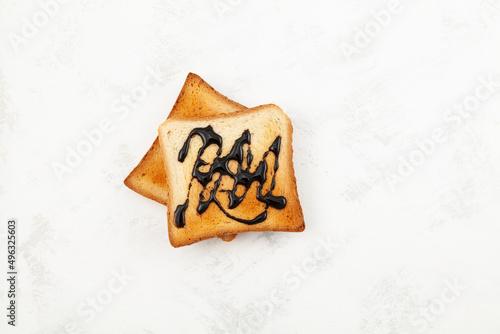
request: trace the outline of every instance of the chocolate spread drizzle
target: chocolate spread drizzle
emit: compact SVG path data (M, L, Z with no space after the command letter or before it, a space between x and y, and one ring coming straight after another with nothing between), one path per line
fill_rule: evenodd
M283 209L286 205L286 198L282 196L275 196L271 194L275 186L275 178L278 167L278 158L280 150L281 137L277 136L272 144L264 154L262 159L254 172L250 172L250 168L253 158L250 147L247 152L247 167L243 169L242 164L244 156L243 147L244 143L250 145L251 137L249 130L245 130L235 142L229 153L225 157L220 157L222 146L222 137L215 132L210 125L204 128L195 128L190 133L179 153L178 160L182 163L188 154L191 138L197 135L201 138L203 143L198 153L193 169L191 182L196 178L205 190L215 173L220 173L219 178L214 182L214 186L207 200L201 192L199 196L199 203L197 207L197 212L202 215L213 201L227 217L239 222L251 225L266 221L268 208ZM235 182L232 190L220 190L227 192L229 199L228 209L234 209L242 202L253 182L259 182L256 199L266 204L265 210L254 218L249 220L236 217L227 212L216 198L216 194L224 174L233 178ZM275 156L274 171L269 191L264 196L262 192L263 186L266 180L267 164L265 160L269 152L273 152ZM214 160L208 172L200 172L200 167L208 165L201 157L206 148L213 144L218 146L217 156ZM180 228L185 227L185 212L189 204L189 189L186 201L175 209L175 225ZM237 173L233 173L229 168L229 163L232 159L238 163ZM236 196L237 185L242 185L245 189L242 196Z

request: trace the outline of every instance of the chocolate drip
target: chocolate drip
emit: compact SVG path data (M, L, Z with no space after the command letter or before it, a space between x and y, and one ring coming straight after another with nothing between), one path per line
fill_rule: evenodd
M270 206L276 209L283 209L286 205L286 198L282 196L275 196L271 194L275 186L275 180L281 143L281 137L277 136L267 152L266 151L254 172L250 172L250 166L253 160L253 156L250 149L247 150L247 167L243 169L242 164L244 156L243 147L244 143L250 145L251 137L249 130L245 130L240 137L235 142L229 153L225 157L220 157L222 146L222 138L215 132L210 125L204 128L195 128L190 133L178 155L178 161L183 162L187 155L191 138L196 135L200 136L203 142L202 146L199 150L192 172L192 177L197 179L205 190L215 173L220 173L219 177L214 183L214 187L211 191L208 200L200 193L197 211L200 215L204 213L212 202L216 204L219 208L227 217L242 223L251 225L263 222L267 217L267 210ZM253 182L259 182L256 199L266 204L265 210L254 218L249 220L236 217L227 212L216 198L216 194L220 184L223 175L228 175L234 179L234 185L232 190L223 190L228 194L229 202L228 209L234 209L242 202ZM264 195L262 195L263 186L266 180L266 175L268 167L265 159L270 151L275 154L274 171L271 183L270 190ZM217 157L214 160L208 172L204 172L200 171L200 167L208 165L201 157L206 148L212 144L218 145ZM188 205L188 198L185 203L178 206L175 212L175 222L178 227L185 227L185 211ZM229 163L232 159L238 163L237 173L233 173L229 168ZM242 185L245 189L242 196L236 196L236 190L238 185Z
M181 228L185 226L185 212L188 206L190 200L186 199L185 203L181 205L178 205L176 209L174 214L175 216L175 222L177 227L180 228Z

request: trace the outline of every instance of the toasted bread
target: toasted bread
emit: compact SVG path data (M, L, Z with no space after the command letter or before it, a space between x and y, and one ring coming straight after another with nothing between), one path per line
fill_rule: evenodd
M298 196L292 158L292 125L290 120L280 108L272 104L221 115L205 116L197 116L180 119L169 117L159 128L159 140L166 173L167 214L169 237L172 246L179 247L216 236L254 231L303 231L305 227L302 210Z

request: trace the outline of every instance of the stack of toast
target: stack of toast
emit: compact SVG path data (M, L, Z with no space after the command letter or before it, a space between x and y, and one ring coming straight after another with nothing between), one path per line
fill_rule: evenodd
M209 238L218 237L225 241L232 241L238 233L253 231L282 231L299 232L304 230L305 226L297 191L292 159L292 125L290 119L278 106L272 104L249 108L231 100L219 93L196 74L189 73L182 89L167 119L159 128L159 135L143 158L124 181L126 186L138 193L167 206L168 227L170 243L176 248Z

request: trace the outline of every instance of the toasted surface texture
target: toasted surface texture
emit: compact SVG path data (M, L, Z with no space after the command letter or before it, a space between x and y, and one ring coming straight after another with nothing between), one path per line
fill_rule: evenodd
M191 117L211 116L230 113L239 110L247 109L244 106L231 100L219 93L196 74L189 73L178 97L168 118L171 119L183 119ZM139 163L124 181L125 185L132 190L146 197L156 201L167 206L166 177L164 169L163 157L161 156L158 138L156 138L151 147Z
M217 236L253 231L303 231L305 226L297 191L292 158L292 123L280 108L274 105L265 105L224 115L203 117L197 116L184 119L169 118L159 127L159 141L164 159L167 183L167 196L169 239L174 248ZM245 185L240 184L235 187L235 180L242 175L265 175L265 177L253 179ZM210 129L214 133L212 137L220 139L207 139L204 148L202 137L193 129ZM242 200L237 205L230 208L231 191ZM249 141L239 146L235 144L246 134ZM194 176L195 169L202 175L210 175L202 181L203 177ZM286 205L276 205L283 196L286 200ZM240 154L234 155L236 146L241 148ZM266 195L274 200L267 202L262 200ZM223 167L214 167L226 158ZM196 161L203 161L194 169ZM204 211L199 208L206 203ZM179 223L182 216L184 225ZM227 156L242 157L233 159ZM185 211L180 209L184 203Z

